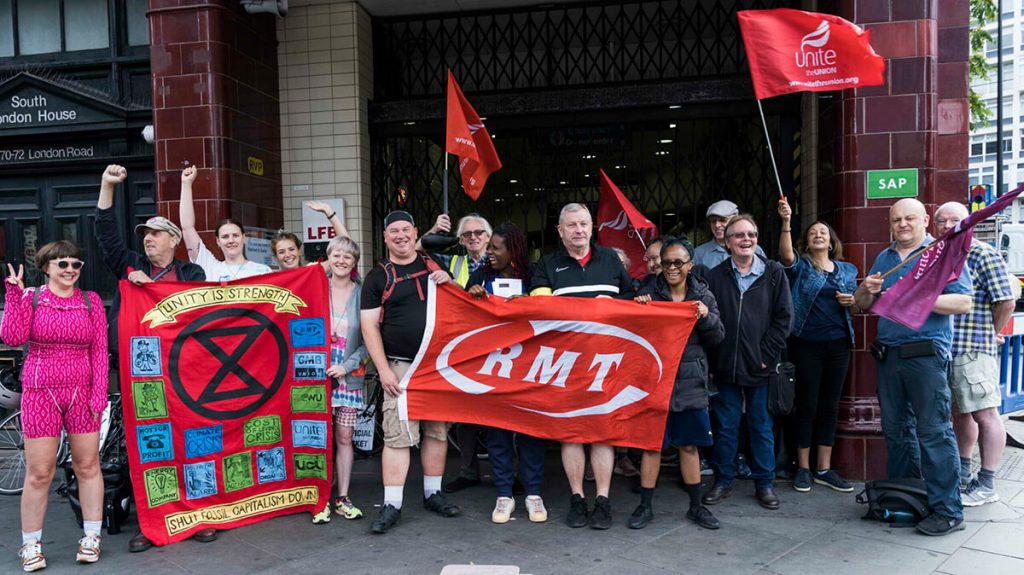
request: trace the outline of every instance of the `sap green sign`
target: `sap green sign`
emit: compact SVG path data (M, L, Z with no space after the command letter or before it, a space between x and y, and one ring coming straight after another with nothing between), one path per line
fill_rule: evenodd
M908 169L876 170L867 172L866 182L868 199L916 197L918 193L918 169Z

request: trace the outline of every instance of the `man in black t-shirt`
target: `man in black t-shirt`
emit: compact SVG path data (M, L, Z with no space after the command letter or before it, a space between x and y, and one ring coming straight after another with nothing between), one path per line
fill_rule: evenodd
M451 281L451 276L425 254L416 251L417 232L412 215L404 211L393 211L384 218L384 239L389 255L387 260L368 272L361 294L361 326L364 343L376 367L385 393L382 411L382 423L385 445L382 457L382 470L384 489L384 505L371 527L373 533L384 534L400 520L404 486L410 462L409 448L419 443L424 477L424 507L445 517L457 516L460 508L447 502L441 490L447 447L448 423L432 421L401 421L398 412L398 397L403 392L399 384L405 375L420 347L426 323L428 280L441 284Z

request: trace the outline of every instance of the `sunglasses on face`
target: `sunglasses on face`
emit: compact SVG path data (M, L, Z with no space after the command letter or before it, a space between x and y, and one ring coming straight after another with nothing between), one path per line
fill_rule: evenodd
M465 239L469 239L471 237L475 237L479 238L486 234L486 230L481 229L479 230L467 230L461 234L461 238Z
M676 268L681 269L686 265L693 262L686 260L688 261L680 260L662 260L661 263L662 267L666 269Z
M728 237L732 237L740 239L748 238L751 239L758 239L758 232L754 231L750 231L748 232L735 232L727 235Z
M85 262L79 261L70 262L66 260L62 260L54 262L60 269L66 269L70 266L74 270L80 270L83 266Z

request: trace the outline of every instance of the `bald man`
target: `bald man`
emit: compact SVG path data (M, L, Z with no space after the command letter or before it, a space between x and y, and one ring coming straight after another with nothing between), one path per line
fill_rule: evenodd
M947 284L923 326L917 331L883 318L878 319L877 337L870 350L876 359L878 400L881 408L882 427L888 451L887 474L890 479L916 477L925 480L932 514L917 524L917 530L925 535L938 536L964 529L962 504L960 495L959 456L951 422L951 398L947 382L951 359L952 329L951 315L967 313L971 308L972 283L966 266L957 279ZM911 253L934 240L925 233L929 220L924 205L915 199L908 198L897 201L889 210L889 225L894 242L878 255L868 275L855 292L857 306L868 312L879 296L912 269ZM882 274L899 266L899 270L883 279Z
M962 498L964 506L978 506L998 501L999 497L994 488L994 475L999 466L1006 439L1005 429L998 409L1002 401L999 379L997 334L1005 327L1015 308L1015 299L1005 262L998 251L988 244L973 238L966 262L973 280L974 295L972 311L953 316L952 370L949 382L955 408L953 423L959 449ZM933 219L938 236L952 229L969 215L964 204L949 202L937 208ZM972 480L971 468L973 449L980 440L981 468L977 477Z

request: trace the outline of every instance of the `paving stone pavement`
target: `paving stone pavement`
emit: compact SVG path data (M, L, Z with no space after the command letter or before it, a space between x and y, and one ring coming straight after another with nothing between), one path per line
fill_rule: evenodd
M725 574L925 574L1024 573L1024 482L997 480L1001 502L967 510L967 529L938 539L860 519L865 510L850 494L836 493L816 484L806 495L793 491L787 481L776 485L783 506L776 512L758 507L751 482L738 481L733 496L712 509L722 522L721 531L702 530L684 518L687 498L670 470L665 468L654 499L656 518L645 530L629 530L624 523L638 502L628 479L615 477L612 493L614 527L607 531L567 528L562 521L569 500L556 447L548 450L546 496L550 519L546 524L532 524L526 519L521 497L513 521L501 526L489 522L495 495L483 461L484 484L449 497L463 509L462 516L446 520L424 511L421 504L421 473L415 463L406 490L402 521L389 535L371 535L368 530L381 495L378 460L357 460L351 494L368 518L351 522L337 517L328 525L311 525L308 515L293 515L222 533L216 542L205 544L190 541L129 555L126 543L137 528L133 520L121 534L105 536L101 563L93 567L76 566L73 560L79 532L67 502L55 493L51 495L43 544L50 574L96 572L107 574L155 575L188 573L247 574L264 573L437 574L449 564L514 565L531 575L664 574L680 573ZM7 518L0 526L0 573L18 573L16 552L20 542L17 497L0 497L0 516ZM1009 462L1024 452L1008 448ZM454 455L449 461L449 474L459 467Z

